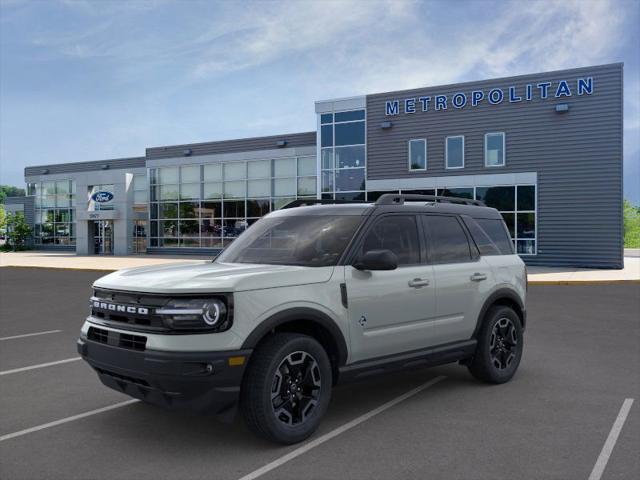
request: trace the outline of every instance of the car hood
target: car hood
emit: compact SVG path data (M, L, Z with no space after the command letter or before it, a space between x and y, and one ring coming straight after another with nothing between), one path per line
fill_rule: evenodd
M327 282L330 278L334 267L313 267L230 263L214 263L207 261L200 263L185 263L150 266L120 270L100 278L94 283L94 287L114 290L153 293L197 293L242 291Z

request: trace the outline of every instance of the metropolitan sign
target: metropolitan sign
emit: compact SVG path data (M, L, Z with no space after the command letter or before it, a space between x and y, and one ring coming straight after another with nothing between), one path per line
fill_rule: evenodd
M419 111L425 112L429 111L431 105L433 111L446 110L450 107L461 109L468 105L475 107L484 102L491 105L501 104L504 100L513 103L530 101L536 98L544 100L551 96L555 98L570 97L574 95L592 95L594 88L593 77L578 78L575 83L563 80L556 83L550 82L542 82L535 84L528 84L522 87L510 86L506 88L494 88L486 90L473 90L469 92L458 92L449 96L445 95L426 96L387 100L385 104L385 115L413 114Z

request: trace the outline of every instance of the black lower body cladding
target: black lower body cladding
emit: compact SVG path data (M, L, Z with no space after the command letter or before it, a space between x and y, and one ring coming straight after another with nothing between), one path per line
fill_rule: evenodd
M77 343L78 351L84 360L94 368L103 384L111 388L143 401L166 408L223 415L229 410L233 410L238 400L242 378L252 350L244 350L217 352L180 352L136 351L103 344L89 340L79 339ZM236 357L244 357L243 361Z

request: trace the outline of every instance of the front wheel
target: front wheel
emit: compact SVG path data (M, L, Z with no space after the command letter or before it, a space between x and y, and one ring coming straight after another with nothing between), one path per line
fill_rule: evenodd
M488 311L477 338L478 343L476 352L468 367L471 374L477 379L490 383L504 383L510 380L515 373L520 362L523 350L523 334L520 319L514 310L505 306L495 306Z
M269 440L286 444L297 443L309 437L317 428L328 406L331 394L332 374L329 358L322 346L314 339L305 335L290 333L280 333L269 337L260 344L252 356L242 387L241 398L241 410L250 429L259 435Z

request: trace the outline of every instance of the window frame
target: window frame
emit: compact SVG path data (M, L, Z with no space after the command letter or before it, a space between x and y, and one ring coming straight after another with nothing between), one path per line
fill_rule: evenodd
M451 136L445 136L445 169L450 170L465 169L465 139L464 135L453 135ZM449 156L448 139L461 138L462 140L462 165L453 167L449 166Z
M407 160L408 172L414 172L427 171L428 167L428 156L427 158L428 150L428 143L426 138L410 138L407 143L407 153L408 155ZM424 168L412 168L411 155L411 146L412 142L416 142L417 141L424 142Z
M497 168L506 166L506 132L488 132L484 134L484 166L488 168ZM502 148L503 156L501 164L491 165L487 164L488 151L488 147L487 149L488 144L487 140L490 135L502 135Z

